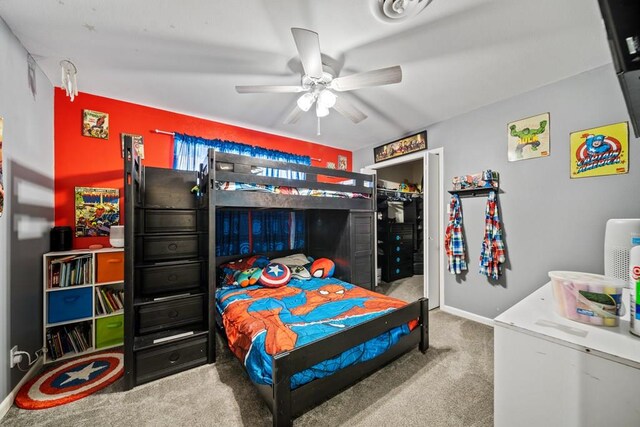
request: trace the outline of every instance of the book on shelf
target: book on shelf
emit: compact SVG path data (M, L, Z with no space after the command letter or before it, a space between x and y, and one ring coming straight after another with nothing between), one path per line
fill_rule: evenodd
M97 301L96 308L97 315L111 314L118 311L122 310L124 306L123 304L124 298L124 290L101 286L100 288L96 288L95 292Z
M47 284L47 288L53 288L92 284L92 254L82 254L67 256L51 259L48 265L48 272L49 276Z
M90 341L91 328L88 323L84 322L73 325L68 325L50 328L46 332L47 344L47 352L52 361L70 354L79 354L88 350L91 348Z

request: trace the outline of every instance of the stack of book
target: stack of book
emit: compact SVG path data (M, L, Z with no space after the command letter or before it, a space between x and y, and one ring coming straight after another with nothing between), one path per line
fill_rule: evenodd
M123 304L124 298L124 290L119 290L102 286L104 287L96 287L95 291L96 295L96 309L97 315L111 314L122 310L124 306Z
M49 288L64 287L89 284L92 282L92 254L83 254L81 255L72 255L54 259L50 262L48 268L49 278L47 286Z
M79 323L75 325L70 325L47 329L47 348L49 356L53 361L68 354L78 354L91 349L91 329L89 323Z

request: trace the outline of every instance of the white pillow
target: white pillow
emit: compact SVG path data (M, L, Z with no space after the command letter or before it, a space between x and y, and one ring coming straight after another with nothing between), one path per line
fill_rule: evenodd
M291 265L305 265L310 262L304 254L300 253L298 254L294 254L287 256L270 260L271 263L280 263L288 266Z

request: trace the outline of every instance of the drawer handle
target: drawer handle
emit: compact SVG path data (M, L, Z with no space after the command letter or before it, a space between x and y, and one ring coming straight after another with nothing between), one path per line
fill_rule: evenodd
M177 363L180 358L180 354L178 352L174 352L169 356L169 360L171 364Z
M168 317L170 318L174 318L178 317L179 313L177 310L171 310L167 312Z
M106 328L111 329L113 329L121 327L123 324L123 322L119 321L121 322L116 322L108 323L106 326Z
M112 263L112 264L116 263L120 263L124 260L122 259L116 258L112 258L107 260L107 263Z
M178 250L177 249L178 245L176 243L172 243L168 245L168 249L172 251Z
M167 277L168 281L169 281L173 282L177 280L178 277L177 274L171 274Z
M72 303L76 301L81 297L79 296L68 296L63 298L66 303Z

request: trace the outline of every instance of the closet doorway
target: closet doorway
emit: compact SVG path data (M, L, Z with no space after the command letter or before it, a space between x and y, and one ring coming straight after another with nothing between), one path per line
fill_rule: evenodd
M439 306L444 280L443 268L444 258L441 248L443 237L443 222L442 213L444 209L442 194L443 149L439 148L408 155L364 167L361 172L377 175L377 202L378 207L376 225L377 256L375 257L376 265L376 291L409 301L424 296L429 298L429 310Z

